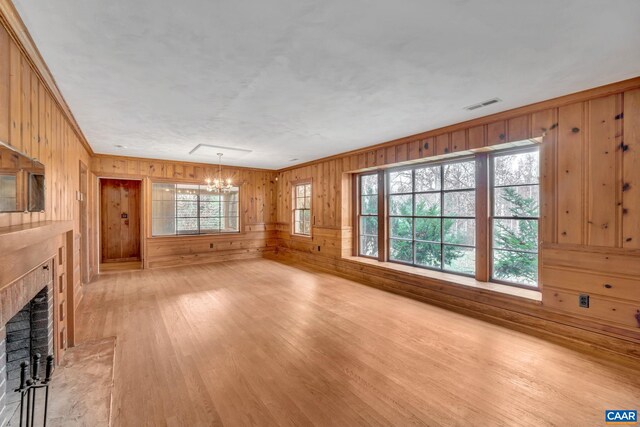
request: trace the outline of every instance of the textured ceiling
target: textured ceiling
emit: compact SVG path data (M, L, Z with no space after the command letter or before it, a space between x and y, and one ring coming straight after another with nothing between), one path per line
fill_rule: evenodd
M640 75L640 0L539 0L431 1L345 0L180 0L13 0L93 149L99 153L192 161L217 162L214 149L190 151L198 144L243 148L251 153L226 150L223 163L254 167L279 168L330 155ZM470 113L463 107L494 97L502 98L502 102Z

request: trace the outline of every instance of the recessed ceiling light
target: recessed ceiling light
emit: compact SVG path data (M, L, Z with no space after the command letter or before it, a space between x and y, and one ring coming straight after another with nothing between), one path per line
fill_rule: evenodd
M126 149L127 147L123 145L117 144L113 146L116 148L119 149Z

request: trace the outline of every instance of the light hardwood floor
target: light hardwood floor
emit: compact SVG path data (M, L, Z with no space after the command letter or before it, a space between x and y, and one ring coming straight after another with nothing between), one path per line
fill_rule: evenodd
M353 425L582 426L604 425L604 409L637 409L640 401L640 374L635 371L511 330L333 276L273 261L258 259L165 269L110 273L87 286L77 320L80 340L117 335L113 421L114 426L303 425Z

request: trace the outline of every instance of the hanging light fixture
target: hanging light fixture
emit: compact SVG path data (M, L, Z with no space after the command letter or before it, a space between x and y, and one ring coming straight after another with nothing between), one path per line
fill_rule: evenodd
M220 193L226 193L231 191L232 187L231 178L228 178L225 180L222 179L222 175L221 160L223 153L217 153L219 160L219 165L218 174L217 178L213 179L207 178L205 181L207 186L206 187L207 191L211 192Z

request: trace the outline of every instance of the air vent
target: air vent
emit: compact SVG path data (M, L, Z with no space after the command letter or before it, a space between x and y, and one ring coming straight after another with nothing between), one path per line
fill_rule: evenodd
M494 98L482 102L480 103L465 107L464 109L471 111L474 110L488 106L502 101L498 98Z

